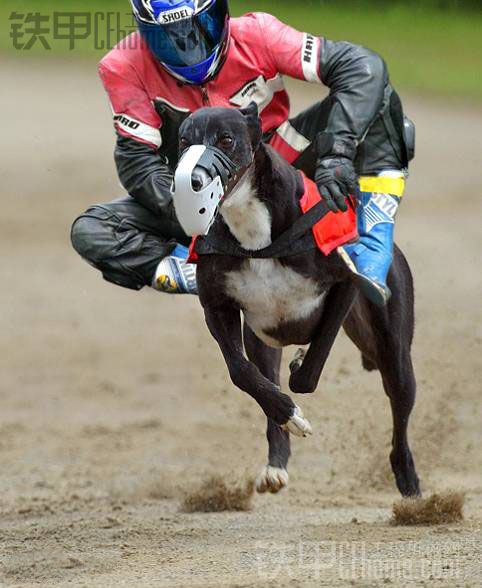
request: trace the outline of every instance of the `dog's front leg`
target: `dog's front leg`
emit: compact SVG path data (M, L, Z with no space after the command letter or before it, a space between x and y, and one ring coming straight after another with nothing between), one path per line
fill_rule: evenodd
M355 298L357 290L355 285L350 281L334 284L330 290L325 301L322 314L315 337L312 341L306 354L298 354L290 365L291 374L289 382L290 389L296 393L311 393L315 390L327 359L340 328Z
M267 418L267 438L269 446L268 463L262 470L256 480L256 488L259 493L267 492L276 493L288 484L289 478L287 466L290 455L290 440L289 433L271 419ZM270 347L263 343L254 333L244 321L243 338L247 358L256 365L263 375L276 385L280 385L280 364L283 350Z
M311 427L309 423L303 416L300 409L296 406L288 395L281 393L279 388L263 375L257 367L245 357L243 350L240 311L236 308L228 305L212 307L205 306L204 311L207 324L211 333L218 343L228 368L232 382L255 399L267 416L293 434L300 436L305 436L311 433Z

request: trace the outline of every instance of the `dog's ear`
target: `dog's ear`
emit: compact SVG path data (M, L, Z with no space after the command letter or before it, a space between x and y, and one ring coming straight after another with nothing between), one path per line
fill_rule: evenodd
M262 137L262 132L260 120L258 114L258 105L253 101L245 108L240 109L241 114L244 116L247 122L249 134L250 135L253 151L256 151L261 141Z

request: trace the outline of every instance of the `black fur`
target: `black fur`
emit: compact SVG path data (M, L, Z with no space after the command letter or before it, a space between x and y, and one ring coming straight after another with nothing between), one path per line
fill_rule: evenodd
M324 302L307 320L281 323L270 335L284 344L311 344L304 358L300 355L291 365L290 389L297 393L310 393L315 390L334 341L341 325L362 353L363 366L368 370L378 369L391 404L394 428L390 458L397 485L403 496L411 496L420 494L419 483L407 439L407 427L415 396L415 380L410 353L414 324L414 303L412 279L409 267L400 249L395 246L393 263L387 281L393 294L386 308L378 308L365 299L359 292L354 278L336 253L326 256L317 251L280 259L280 263L317 281L320 292L327 291ZM225 275L241 268L244 260L227 256L207 255L200 258L197 271L199 295L209 329L221 348L233 383L255 399L268 417L269 464L278 467L286 467L290 453L288 434L280 427L291 418L295 406L291 398L279 390L279 370L281 351L267 346L245 324L243 341L240 306L226 292ZM300 214L299 201L303 188L299 173L269 147L260 142L261 133L256 113L252 107L242 112L232 109L213 108L198 110L185 121L180 130L183 146L199 143L221 147L237 165L242 165L254 158L254 173L257 196L268 208L272 221L271 236L273 240L289 227ZM220 214L211 229L227 239L234 239ZM234 139L231 147L221 146L221 138L228 135Z

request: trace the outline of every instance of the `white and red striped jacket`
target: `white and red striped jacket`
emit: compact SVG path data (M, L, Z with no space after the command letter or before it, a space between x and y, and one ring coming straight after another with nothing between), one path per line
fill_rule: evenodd
M251 13L239 18L232 18L230 22L230 40L226 60L216 78L203 86L182 85L166 72L151 53L138 33L134 33L124 40L103 58L99 66L100 75L111 102L116 128L119 134L159 150L163 141L163 121L154 105L164 103L181 113L192 112L203 106L244 107L254 100L258 105L264 133L275 131L269 142L289 162L294 161L300 152L310 143L288 123L289 109L289 98L283 83L282 75L312 82L321 82L319 68L321 39L306 33L300 32L284 24L274 17L264 13Z
M263 131L271 144L288 162L293 163L322 130L333 137L354 141L359 146L355 166L358 172L364 175L376 174L383 169L401 169L403 141L397 130L403 125L403 114L398 96L390 86L386 66L380 56L366 48L343 41L333 41L298 31L265 13L252 13L230 20L230 39L226 58L217 76L202 86L183 85L162 68L137 32L130 35L105 56L99 66L100 75L111 102L117 134L115 158L120 180L127 192L152 212L177 226L170 193L172 174L178 155L177 143L179 126L188 114L204 106L245 107L253 100L258 104ZM330 90L330 97L309 115L289 120L289 98L283 83L283 75L306 81L325 84ZM389 124L396 131L389 135L386 123L386 113L399 125Z

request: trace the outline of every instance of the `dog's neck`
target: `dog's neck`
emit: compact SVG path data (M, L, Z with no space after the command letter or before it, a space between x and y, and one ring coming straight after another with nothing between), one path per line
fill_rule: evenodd
M269 245L299 217L301 213L298 204L302 189L300 177L296 171L272 150L262 144L256 153L254 163L220 208L220 213L231 233L243 248L254 250L261 249Z
M222 216L230 231L243 248L255 250L268 246L271 242L271 215L266 205L257 197L255 177L255 169L250 169L223 204L220 210Z

